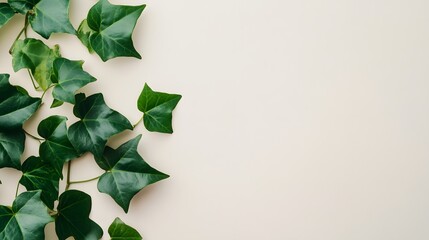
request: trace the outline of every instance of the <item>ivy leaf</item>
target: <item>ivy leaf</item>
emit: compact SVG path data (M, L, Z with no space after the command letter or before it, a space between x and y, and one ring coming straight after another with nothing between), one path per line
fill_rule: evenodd
M102 93L92 95L86 98L84 94L76 94L76 104L74 107L74 112L75 116L81 119L81 120L73 124L69 129L69 137L72 144L79 153L90 152L97 158L101 157L108 138L127 129L131 129L133 128L130 122L121 114L111 109L106 105Z
M61 194L59 200L59 204L57 208L58 212L58 216L55 221L55 225L56 233L60 240L64 240L71 236L73 236L75 240L97 240L101 238L103 234L101 227L91 220L89 217L91 209L91 197L86 193L76 190L68 190Z
M25 14L30 10L34 8L34 6L41 0L8 0L8 2L13 9L17 12L22 13L20 14Z
M0 74L0 131L11 131L11 129L20 129L25 121L32 116L39 106L41 102L40 98L34 98L30 97L26 91L22 87L14 86L10 85L9 80L9 74Z
M54 88L52 93L54 98L58 101L63 102L75 103L75 93L77 90L91 82L94 82L96 79L82 69L83 61L73 61L63 58L57 58L53 64L54 74L52 80L58 83Z
M6 24L15 14L15 12L10 6L8 3L0 3L0 28Z
M101 176L98 182L98 191L109 194L124 210L126 212L128 212L130 202L134 195L138 193L143 188L151 184L169 177L169 176L149 166L138 153L137 147L142 135L140 135L135 138L123 144L115 150L107 146L105 149L102 159L97 161L98 165L107 172Z
M94 31L89 27L86 19L82 21L77 31L77 35L78 37L84 45L85 46L86 46L90 53L93 53L94 51L91 46L89 41L90 35L94 33Z
M59 48L56 44L52 50L42 42L42 41L30 38L28 38L24 40L18 40L14 45L12 52L12 62L14 71L16 72L21 69L26 68L30 69L36 81L43 90L45 90L50 87L52 83L51 78L53 71L53 62L56 58L60 57Z
M39 150L39 154L43 160L48 162L51 164L58 176L62 178L62 171L64 163L73 159L77 158L79 155L74 148L68 138L67 133L67 129L66 124L67 118L62 116L52 116L40 122L38 128L38 132L41 137L45 138L45 141L41 145Z
M7 167L11 167L17 169L21 169L21 164L20 159L22 154L24 150L25 142L25 134L22 129L17 129L12 131L6 132L0 132L0 168Z
M85 27L85 34L89 34L89 44L85 42L88 37L85 36L82 41L86 46L90 45L95 52L105 61L116 57L125 56L135 57L141 59L140 55L136 50L133 44L132 35L134 29L137 21L146 5L135 6L115 5L111 4L108 0L101 0L89 10L87 18L87 26L93 31L87 30L85 23L82 23L81 26ZM83 31L81 31L81 41Z
M142 236L138 233L138 231L131 227L125 224L120 218L116 218L113 223L109 226L108 232L111 238L111 240L119 240L123 239L132 240L142 240Z
M151 89L146 83L144 88L139 98L137 103L138 109L144 113L144 117L143 118L145 127L148 131L164 133L173 133L172 122L172 112L180 100L182 96L177 94L169 94L160 92L156 92Z
M59 183L59 178L52 166L42 161L41 157L36 157L32 156L25 161L22 166L22 170L23 174L19 182L29 191L34 190L42 190L41 196L41 200L52 210L54 206L54 201L58 199Z
M35 5L34 10L34 14L29 14L29 21L34 31L38 33L47 40L52 33L66 33L75 34L75 30L71 24L69 18L69 0L41 0Z
M11 240L26 240L30 239L35 240L44 240L44 228L46 224L53 221L53 219L48 213L48 209L40 199L41 191L29 191L21 194L14 200L12 208L4 206L0 206L0 239Z

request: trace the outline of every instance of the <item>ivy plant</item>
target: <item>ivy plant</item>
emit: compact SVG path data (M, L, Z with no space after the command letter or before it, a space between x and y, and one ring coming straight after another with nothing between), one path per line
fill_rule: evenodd
M14 201L7 206L0 205L0 239L29 240L43 240L45 227L49 222L54 222L56 235L62 240L72 237L77 240L88 240L103 238L103 229L90 218L92 200L90 195L77 189L70 189L70 185L93 181L98 181L97 187L99 192L108 194L127 214L134 196L147 186L170 176L150 166L139 153L138 149L141 133L131 139L123 139L123 143L115 149L107 145L109 139L113 136L125 131L132 131L141 121L149 132L173 134L172 113L181 99L180 95L154 91L146 83L142 88L141 94L135 104L136 110L141 111L141 119L134 125L123 115L106 104L102 92L87 96L81 92L81 88L98 80L89 73L84 70L83 60L71 60L61 54L60 46L49 47L47 42L53 33L74 34L90 52L98 55L103 62L118 57L127 57L142 58L133 43L132 36L137 22L146 5L132 6L111 4L108 0L99 0L90 10L77 29L69 21L69 0L10 0L0 3L0 37L2 27L17 15L23 15L25 20L21 30L10 48L11 64L15 72L26 69L29 75L28 79L39 93L39 96L31 96L23 87L12 85L10 81L11 76L7 73L0 74L0 168L12 168L21 173ZM45 105L51 108L61 107L64 103L73 105L73 114L79 119L71 124L65 116L54 115L47 116L38 124L37 129L30 130L24 128L24 123L33 118L45 101L46 94L51 94L53 101ZM73 161L86 153L90 153L94 161L105 172L98 177L76 181L70 181ZM142 239L141 234L117 217L107 230L111 239ZM29 156L24 160L23 154L27 139L40 143L38 156ZM29 38L26 33L32 29L40 38ZM26 191L19 193L19 185L25 186ZM33 135L28 132L37 132L38 136Z

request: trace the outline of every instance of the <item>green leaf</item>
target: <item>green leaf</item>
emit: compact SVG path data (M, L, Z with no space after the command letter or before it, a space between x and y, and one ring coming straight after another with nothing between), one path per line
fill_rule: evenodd
M32 116L39 106L41 102L40 98L31 98L28 94L23 88L15 86L10 85L9 80L9 74L0 74L0 131L4 132L6 131L10 131L13 129L20 129L25 121Z
M24 150L25 142L25 134L22 129L18 129L8 132L0 132L0 168L7 167L11 167L17 169L21 169L21 164L20 159L22 154Z
M34 6L41 0L8 0L8 2L13 9L17 12L22 13L20 14L25 14L30 10L34 8Z
M44 240L44 228L46 224L53 221L53 219L48 213L48 209L40 199L41 191L32 191L28 192L25 192L19 195L15 200L12 207L0 206L0 239L9 240Z
M26 68L30 69L36 81L43 90L45 90L50 87L52 83L51 78L53 71L53 62L56 58L60 57L59 48L56 44L52 50L42 42L42 41L30 38L28 38L24 40L18 40L14 45L12 52L12 62L14 71L16 72L21 69Z
M147 164L139 154L137 150L138 144L141 138L141 134L135 138L125 143L115 150L107 146L105 149L102 159L97 161L98 165L107 172L101 176L98 182L98 191L109 194L124 210L126 212L128 212L131 199L143 188L151 184L169 177L169 176L153 168Z
M115 57L126 56L135 57L141 59L140 55L136 50L133 44L132 35L134 29L137 21L145 7L145 5L136 6L114 5L110 4L108 0L101 0L90 9L87 18L87 25L92 31L88 30L84 32L89 35L89 44L92 48L101 58L104 62ZM84 38L83 42L87 47L86 38Z
M0 3L0 28L6 24L15 14L15 12L10 6L8 3Z
M39 150L39 154L43 160L48 162L51 164L58 176L62 177L62 171L64 163L73 159L77 158L79 155L74 148L71 143L68 137L66 124L67 118L62 116L51 116L46 119L40 122L38 128L38 132L40 136L46 139L41 145Z
M182 96L177 94L169 94L160 92L156 92L151 89L146 83L144 88L139 98L137 103L138 109L144 113L144 118L143 118L145 127L149 131L165 133L173 133L172 122L172 112L180 100Z
M54 206L54 201L58 199L59 183L59 178L52 166L42 161L41 157L36 157L32 156L25 161L22 166L22 170L23 174L19 182L29 191L34 190L42 190L41 196L41 200L52 210Z
M73 124L69 129L69 137L72 144L79 153L90 152L97 158L101 157L108 138L127 129L132 129L132 126L128 120L121 114L111 109L106 105L102 94L100 93L89 96L86 99L84 94L76 94L76 104L74 107L74 112L75 116L81 119L81 120Z
M85 46L86 46L90 53L93 53L94 51L91 46L90 43L89 39L91 34L95 33L94 32L88 25L87 21L86 19L82 21L77 31L77 35L78 37L84 45Z
M66 33L75 34L76 32L70 22L69 17L69 0L42 0L36 4L34 10L34 14L29 14L29 21L34 31L38 33L47 40L52 33Z
M96 79L82 69L83 61L73 61L63 58L58 58L53 62L54 72L54 76L53 80L58 83L54 88L52 93L54 98L55 99L62 102L68 102L74 104L75 102L75 93L77 90L91 82L94 82Z
M75 240L97 240L101 238L103 234L103 230L95 223L89 217L91 210L91 197L86 193L76 190L69 190L60 195L58 209L58 216L55 221L55 225L56 233L60 240L64 240L72 235Z
M116 218L113 223L109 226L108 232L111 238L111 240L138 240L142 240L142 236L138 233L138 231L131 227L125 224L120 218Z

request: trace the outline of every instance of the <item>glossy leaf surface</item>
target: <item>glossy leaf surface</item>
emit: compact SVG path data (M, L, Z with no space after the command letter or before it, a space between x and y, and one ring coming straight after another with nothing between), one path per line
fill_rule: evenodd
M53 79L57 83L54 88L52 93L54 98L59 101L63 102L67 102L73 104L75 103L75 93L77 90L91 82L94 82L96 79L82 69L83 61L73 61L63 58L58 58L53 62L54 75Z
M117 57L126 56L141 58L140 54L136 50L133 44L132 35L134 29L137 21L145 7L145 5L136 6L114 5L107 0L101 0L90 9L87 18L87 25L93 32L86 29L85 34L89 34L89 44L92 48L101 58L104 61ZM80 32L81 40L83 39L83 43L88 46L85 42L88 37L82 38L83 31Z
M52 83L51 78L53 71L53 62L56 58L60 57L59 48L57 45L52 49L45 45L42 41L30 38L23 40L18 40L15 44L12 53L13 58L12 62L13 64L13 68L15 72L21 69L26 68L30 69L36 81L43 90L46 90Z
M137 150L138 144L141 138L141 134L135 138L125 143L116 149L113 149L107 146L105 149L102 160L97 161L97 162L101 168L107 171L100 178L98 184L98 191L109 194L127 213L128 211L131 199L143 188L151 184L169 177L169 176L153 168L147 164L139 154Z
M27 92L21 87L13 86L9 83L9 74L0 74L0 132L9 132L15 129L21 129L23 124L27 119L31 117L38 108L41 102L39 98L34 98L29 96Z
M127 129L132 129L132 125L130 123L124 116L108 107L105 102L102 94L95 94L85 98L85 94L78 94L76 97L76 104L74 107L74 112L75 116L81 119L81 120L73 124L69 129L69 137L72 144L79 153L92 152L96 158L101 157L108 138Z
M0 132L0 168L7 167L11 167L17 169L21 169L21 161L20 163L21 156L24 150L25 140L25 134L21 129L17 129L12 131L6 132Z
M15 200L12 207L0 206L0 239L7 240L44 240L44 231L45 225L54 220L48 213L48 209L40 199L41 191L31 191L29 192L25 192L19 195Z
M111 238L111 240L141 240L142 236L138 233L138 231L131 227L125 224L120 218L116 218L113 223L109 226L108 232Z
M62 193L59 199L58 214L55 223L56 234L60 240L64 240L69 237L73 236L75 240L97 240L101 238L103 234L103 230L95 223L89 217L91 210L91 197L86 193L76 190L69 190Z
M92 33L93 35L94 31L89 27L86 19L82 21L77 31L77 35L78 37L85 46L86 46L90 53L93 53L94 51L91 46L90 44L90 40L89 39Z
M68 137L66 124L67 118L62 116L51 116L41 122L38 127L38 134L46 140L41 145L39 150L39 154L45 161L50 163L54 169L58 176L62 177L62 171L64 163L78 157L79 155L74 148L71 143Z
M153 91L146 83L144 88L139 98L137 103L138 109L144 113L144 117L143 119L145 127L149 131L165 133L173 133L172 122L172 113L174 109L177 105L181 98L181 95L175 94L171 94Z
M69 18L69 0L41 0L34 6L34 14L29 14L29 20L32 27L34 31L38 33L47 40L52 33L66 33L75 34L75 30L71 24Z
M15 12L10 6L8 3L0 3L0 28L6 24L15 14Z
M54 206L54 201L58 199L59 182L59 178L52 166L42 161L42 159L38 157L30 157L22 164L22 170L23 174L19 182L29 191L34 190L42 190L41 196L41 200L52 210Z
M8 0L8 2L13 9L17 12L22 13L20 14L25 14L30 10L34 8L34 6L41 0Z

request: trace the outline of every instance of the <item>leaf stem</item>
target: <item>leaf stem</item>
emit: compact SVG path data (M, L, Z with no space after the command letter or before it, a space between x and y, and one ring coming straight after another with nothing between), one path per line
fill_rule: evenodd
M39 141L40 142L44 140L43 138L40 138L33 135L29 133L25 130L24 129L22 130L26 133L25 134L34 139Z
M72 181L68 183L70 184L76 184L90 182L98 179L102 176L101 175L90 179L77 181Z
M70 181L71 165L71 161L69 161L68 164L67 175L65 192L66 191L69 189L70 185Z
M140 123L142 122L144 115L138 120L138 122L133 125L133 129Z
M44 91L41 97L41 99L42 101L47 91L51 88L55 86L56 85L52 85L50 86L45 90Z
M25 16L25 21L24 26L15 39L12 45L9 50L9 54L12 54L12 51L16 43L24 32L26 36L26 30L28 26L29 22L28 19L28 15Z
M20 183L18 181L16 189L15 198L18 196L19 187Z
M28 68L27 71L32 82L33 86L36 91L40 89L40 87L36 86L35 81L30 70Z

